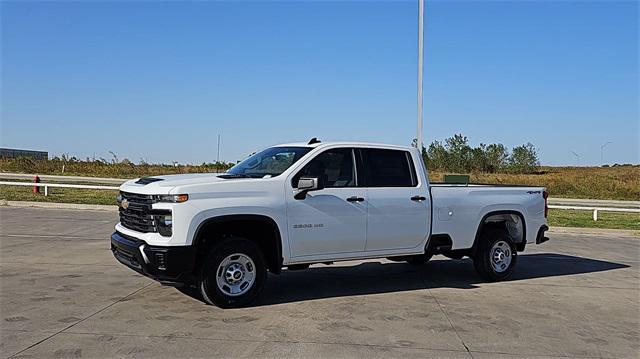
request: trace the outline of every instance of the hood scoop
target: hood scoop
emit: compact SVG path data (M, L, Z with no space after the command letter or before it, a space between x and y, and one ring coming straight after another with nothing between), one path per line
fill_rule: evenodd
M144 177L141 178L134 183L138 184L147 185L147 184L163 180L162 178Z

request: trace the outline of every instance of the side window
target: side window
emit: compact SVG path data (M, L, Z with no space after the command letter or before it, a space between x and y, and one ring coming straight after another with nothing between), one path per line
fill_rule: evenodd
M409 152L398 150L374 149L364 149L365 164L367 175L367 187L414 187L418 185L412 160Z
M318 177L323 184L325 188L356 187L356 179L353 150L346 148L328 150L318 155L303 167L295 176L292 181L292 186L297 189L298 180L302 177Z

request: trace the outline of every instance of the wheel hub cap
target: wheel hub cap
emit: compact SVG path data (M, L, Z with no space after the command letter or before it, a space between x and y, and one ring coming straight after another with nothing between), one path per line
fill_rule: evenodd
M228 266L225 272L225 279L228 283L232 284L242 280L242 279L244 275L244 269L240 264L236 263L235 263Z
M255 264L248 256L239 253L237 254L233 254L225 258L218 267L216 280L218 288L226 295L233 296L238 296L244 294L251 288L254 283L256 274L255 271Z
M504 241L497 241L493 246L491 250L491 264L494 270L499 273L506 271L509 267L511 263L512 257L512 252L510 247L508 243Z

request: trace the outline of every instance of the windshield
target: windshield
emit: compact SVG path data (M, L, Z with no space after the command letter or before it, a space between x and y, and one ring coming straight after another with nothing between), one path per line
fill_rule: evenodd
M234 166L220 177L244 177L261 178L267 176L278 176L311 150L313 148L305 147L272 147L252 155Z

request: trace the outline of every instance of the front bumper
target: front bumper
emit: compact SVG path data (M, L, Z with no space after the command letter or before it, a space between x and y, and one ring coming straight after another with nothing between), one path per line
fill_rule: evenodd
M193 246L177 246L173 247L161 246L151 246L143 241L123 234L115 231L111 236L111 250L117 260L123 264L139 273L158 281L165 285L180 286L194 282L193 270L195 261L195 251Z

